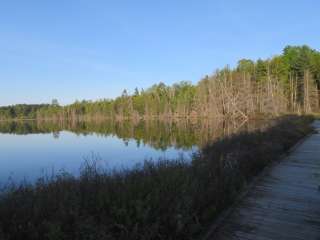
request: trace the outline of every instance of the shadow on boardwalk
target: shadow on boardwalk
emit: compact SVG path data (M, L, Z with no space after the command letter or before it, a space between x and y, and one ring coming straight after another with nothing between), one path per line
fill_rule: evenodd
M285 159L270 169L263 178L257 181L254 186L232 211L222 222L216 230L208 239L223 240L227 239L264 240L279 240L283 239L298 240L307 240L320 239L320 132L320 121L315 121L313 124L317 132L310 136L300 145Z

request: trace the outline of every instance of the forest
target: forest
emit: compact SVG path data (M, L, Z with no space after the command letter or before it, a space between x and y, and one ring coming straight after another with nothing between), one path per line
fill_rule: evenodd
M260 59L256 61L245 59L239 60L237 66L233 68L227 67L217 70L211 75L207 75L195 85L184 81L168 86L163 83L156 84L145 90L136 88L133 94L129 94L125 89L122 95L114 99L103 99L96 101L77 101L70 105L60 106L57 100L53 100L51 104L31 105L24 104L4 107L0 107L0 120L11 119L98 119L102 118L123 119L137 119L195 117L209 117L235 119L245 119L259 115L277 116L283 113L311 113L319 111L320 101L320 52L305 45L301 46L288 46L284 48L282 54L264 60Z

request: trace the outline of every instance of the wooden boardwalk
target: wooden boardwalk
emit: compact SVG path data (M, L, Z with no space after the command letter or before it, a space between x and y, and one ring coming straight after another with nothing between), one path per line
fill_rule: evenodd
M214 233L207 239L222 240L309 240L320 240L320 133L315 133L309 137L300 145L285 159L268 170L265 176L258 180L254 186L243 199L239 202L218 227ZM320 121L315 121L313 124L316 130L320 132Z

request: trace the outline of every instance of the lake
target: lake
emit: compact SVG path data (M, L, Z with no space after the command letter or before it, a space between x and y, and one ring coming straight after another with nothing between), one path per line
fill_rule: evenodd
M80 168L84 162L93 160L103 167L114 169L131 168L148 160L156 161L160 159L175 159L181 157L189 161L193 153L212 140L243 130L255 129L258 124L250 124L243 122L229 124L217 122L213 120L200 121L196 120L162 121L109 121L74 122L70 121L20 121L0 122L0 183L6 183L9 179L16 182L26 179L31 182L41 176L55 174L62 170L78 176Z

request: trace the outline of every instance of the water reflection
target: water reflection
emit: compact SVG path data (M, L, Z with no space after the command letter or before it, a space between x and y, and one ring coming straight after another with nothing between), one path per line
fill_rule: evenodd
M31 181L46 172L57 171L63 169L76 175L85 158L90 158L92 153L99 156L102 162L110 168L130 168L146 160L163 158L168 159L175 159L182 155L186 159L190 159L192 153L214 139L242 131L250 131L265 125L263 122L218 122L206 119L201 121L195 120L163 121L92 121L88 122L58 121L22 121L0 122L0 183L7 180L10 175L15 180L20 180L25 177Z
M14 134L18 135L37 134L51 133L54 138L58 140L61 131L68 131L82 136L94 135L103 137L114 136L122 140L127 145L130 140L136 140L136 145L138 148L141 144L150 146L158 150L165 150L171 147L187 150L195 146L200 147L217 138L225 136L242 131L251 131L255 129L263 127L266 123L262 121L258 121L218 122L213 119L198 120L194 120L148 121L59 121L18 121L0 122L0 133Z

